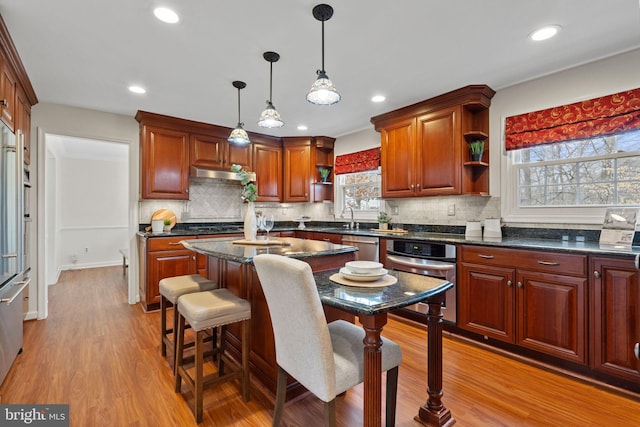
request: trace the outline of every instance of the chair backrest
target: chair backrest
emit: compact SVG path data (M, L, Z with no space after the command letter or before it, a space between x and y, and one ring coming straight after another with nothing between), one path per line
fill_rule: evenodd
M262 254L254 257L253 261L269 308L275 340L276 358L278 365L321 400L328 402L335 398L335 369L331 339L311 268L307 263L296 259L270 254Z

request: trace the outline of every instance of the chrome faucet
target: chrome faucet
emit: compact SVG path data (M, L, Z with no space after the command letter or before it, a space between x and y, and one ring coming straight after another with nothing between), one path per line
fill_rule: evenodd
M352 208L351 207L347 208L349 209L351 214L351 218L349 226L350 229L354 229L354 213Z

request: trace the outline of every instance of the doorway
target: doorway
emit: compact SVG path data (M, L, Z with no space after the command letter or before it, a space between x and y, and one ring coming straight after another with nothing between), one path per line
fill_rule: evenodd
M56 283L61 271L123 264L119 249L129 249L132 234L130 216L130 143L42 132L39 136L43 142L40 146L38 173L39 200L38 207L38 225L42 232L38 239L38 296L37 301L29 301L29 311L35 310L39 319L47 317L48 286ZM129 303L136 294L131 295L132 281L129 276Z

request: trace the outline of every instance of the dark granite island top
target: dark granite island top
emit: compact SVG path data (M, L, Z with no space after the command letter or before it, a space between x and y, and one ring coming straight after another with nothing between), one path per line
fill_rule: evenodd
M236 262L243 263L251 263L254 257L259 254L267 253L281 255L300 259L331 256L343 254L351 254L358 250L356 247L330 243L329 242L295 238L279 237L272 240L287 243L284 245L268 245L268 246L248 244L237 244L232 242L240 240L237 237L220 239L216 238L208 239L186 240L181 243L186 248L205 255Z

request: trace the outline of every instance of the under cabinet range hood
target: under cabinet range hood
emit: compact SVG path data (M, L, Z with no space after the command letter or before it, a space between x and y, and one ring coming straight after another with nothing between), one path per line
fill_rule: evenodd
M190 176L195 177L202 178L206 178L225 182L229 182L240 183L242 180L242 174L235 172L221 170L207 169L199 167L192 166L190 172ZM256 181L256 176L255 172L247 172L248 177L250 181Z

